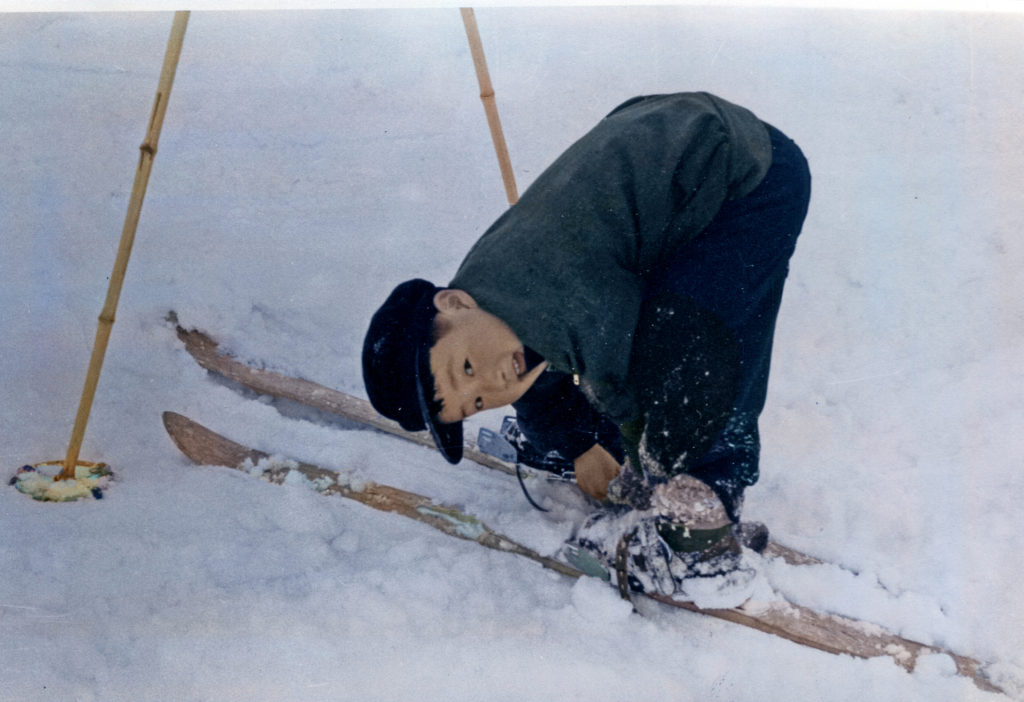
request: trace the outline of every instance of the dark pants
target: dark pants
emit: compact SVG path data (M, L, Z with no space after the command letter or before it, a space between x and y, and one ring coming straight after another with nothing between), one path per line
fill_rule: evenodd
M771 167L758 187L744 198L726 203L709 226L652 277L649 295L676 295L720 321L735 339L734 360L738 360L738 373L730 379L732 408L723 415L724 427L718 424L715 437L692 447L698 450L682 469L708 483L716 490L734 519L738 518L744 488L757 482L760 445L757 421L765 403L773 336L789 262L806 214L810 195L810 176L806 160L797 145L778 130L768 126L774 154Z

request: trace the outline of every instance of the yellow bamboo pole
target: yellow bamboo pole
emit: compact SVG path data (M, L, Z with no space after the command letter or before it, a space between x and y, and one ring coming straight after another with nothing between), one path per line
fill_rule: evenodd
M480 96L483 103L509 204L516 204L518 197L514 176L495 101L495 93L492 86L473 9L469 8L460 8L470 47L481 92Z
M93 349L80 402L63 468L54 480L73 479L113 324L118 303L141 212L143 202L179 58L190 12L175 12L152 112L145 138L140 147L140 158L105 302L100 315Z

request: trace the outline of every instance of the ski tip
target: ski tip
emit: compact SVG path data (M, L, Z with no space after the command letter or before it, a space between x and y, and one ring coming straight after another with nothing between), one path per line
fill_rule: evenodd
M191 420L177 413L169 411L164 411L161 416L165 429L173 438L179 430L194 424Z
M213 465L237 468L247 459L256 462L267 456L267 454L235 442L182 415L166 410L161 416L167 433L177 448L194 463L201 465Z
M197 425L186 417L177 413L165 410L162 414L162 422L169 437L178 449L187 456L191 457L188 444L185 439Z

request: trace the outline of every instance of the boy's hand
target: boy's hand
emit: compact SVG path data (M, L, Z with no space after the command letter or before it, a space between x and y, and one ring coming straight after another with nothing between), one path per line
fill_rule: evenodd
M573 461L577 484L581 490L595 499L602 501L606 498L608 485L610 481L616 477L621 470L621 466L612 455L597 443Z

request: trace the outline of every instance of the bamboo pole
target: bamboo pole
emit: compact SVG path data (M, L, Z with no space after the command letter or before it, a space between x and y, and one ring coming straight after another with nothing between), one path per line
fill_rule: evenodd
M483 103L509 204L516 204L518 197L514 176L495 101L495 93L492 86L473 9L469 8L460 8L469 43L480 88L480 96Z
M150 174L179 58L190 13L186 11L175 12L152 112L145 138L140 147L140 156L126 216L105 302L99 317L94 345L80 402L63 468L54 480L73 479L82 443L89 418L116 312Z

